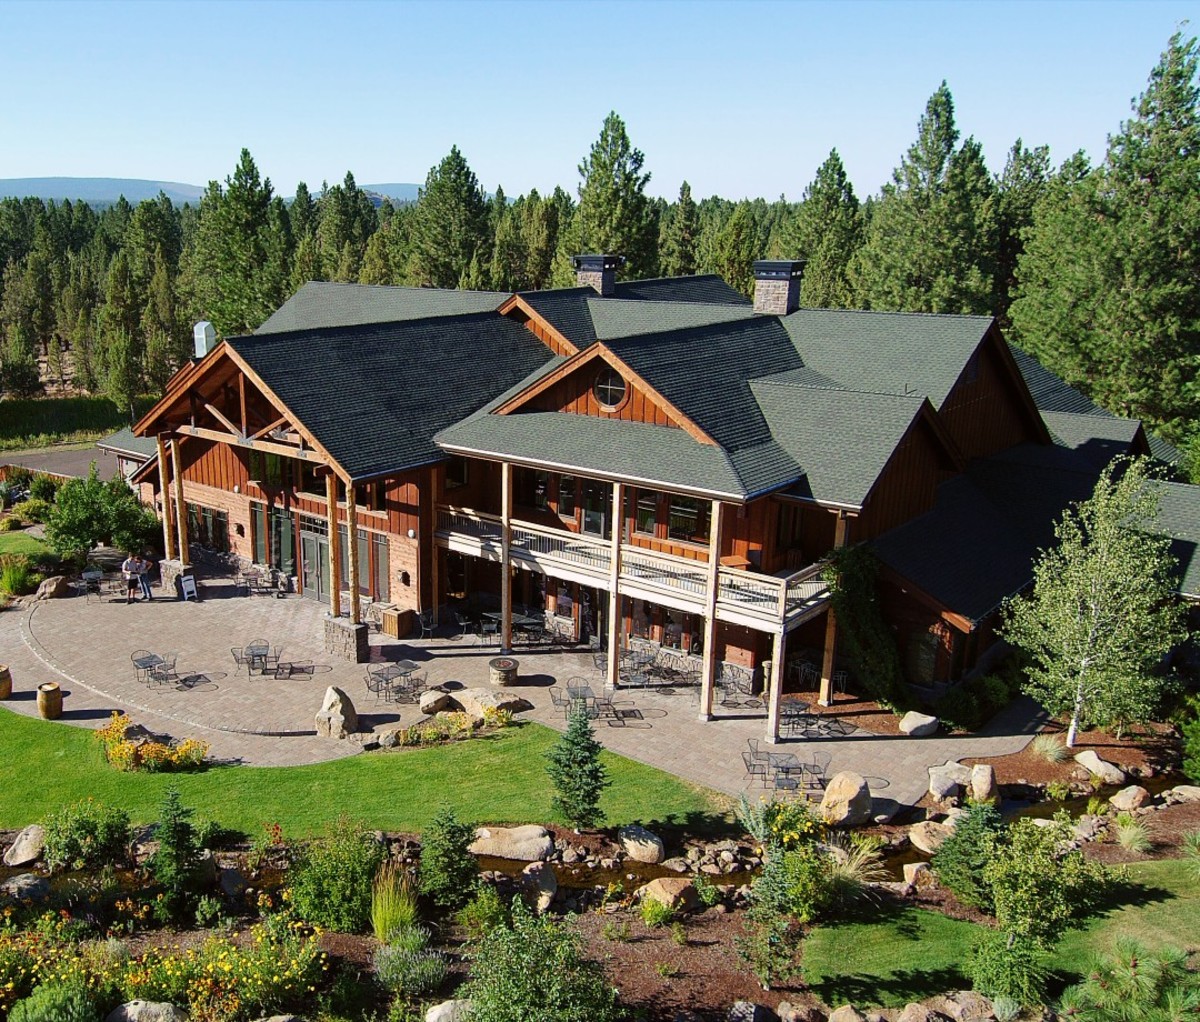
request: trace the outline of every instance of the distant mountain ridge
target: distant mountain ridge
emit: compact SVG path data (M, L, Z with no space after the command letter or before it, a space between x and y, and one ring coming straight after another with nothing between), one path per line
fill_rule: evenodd
M17 198L36 197L45 200L80 200L90 203L112 204L122 196L132 204L157 197L161 190L176 204L187 202L195 204L203 193L204 187L184 183L136 179L75 177L28 178L0 179L0 198L13 197Z
M34 197L44 200L62 201L67 200L108 205L116 202L123 195L128 202L135 204L147 199L155 199L161 190L176 204L190 203L196 204L205 190L205 186L174 182L138 179L89 177L40 177L0 179L0 199ZM413 202L417 200L420 186L414 183L361 184L361 189L398 202Z

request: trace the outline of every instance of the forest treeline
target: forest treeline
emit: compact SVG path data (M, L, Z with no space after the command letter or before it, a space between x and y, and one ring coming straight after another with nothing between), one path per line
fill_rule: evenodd
M45 383L108 395L124 408L137 393L157 393L191 351L191 324L207 318L224 337L251 331L307 280L513 291L574 284L570 256L583 252L622 252L626 279L715 272L749 295L755 258L805 258L802 301L805 306L996 315L1012 339L1113 413L1135 417L1200 461L1200 122L1196 40L1176 32L1098 164L1077 152L1055 168L1047 148L1015 140L1001 169L989 170L977 140L959 134L951 92L944 82L929 99L910 147L879 194L859 198L835 148L795 202L694 197L686 181L673 202L645 194L651 176L617 113L610 114L580 167L577 188L509 198L500 187L489 197L457 147L430 170L417 203L376 207L351 174L315 194L301 181L290 203L280 198L246 149L225 182L211 182L197 206L176 207L164 196L132 206L124 200L98 211L81 202L0 200L0 382L10 396L37 393Z

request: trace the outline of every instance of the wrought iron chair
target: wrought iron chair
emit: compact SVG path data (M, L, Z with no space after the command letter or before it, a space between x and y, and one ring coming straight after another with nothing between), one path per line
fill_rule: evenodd
M141 683L147 683L149 678L150 665L147 661L154 656L151 651L144 649L134 650L131 656L131 661L134 663L136 680Z
M163 655L161 663L155 665L149 668L148 675L148 683L161 685L178 683L180 679L176 670L177 653L168 653Z
M761 779L765 788L768 782L767 767L766 761L760 761L755 759L752 753L746 752L741 753L745 769L746 775L752 782L756 777Z

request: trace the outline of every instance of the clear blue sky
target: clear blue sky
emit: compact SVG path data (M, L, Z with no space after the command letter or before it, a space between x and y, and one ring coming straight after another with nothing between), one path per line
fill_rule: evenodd
M243 145L283 195L304 179L312 188L352 171L360 183L423 181L428 170L456 143L489 191L501 183L508 193L578 184L577 167L611 108L625 118L633 143L644 151L654 194L674 195L685 176L697 195L797 197L831 147L838 147L859 194L877 191L912 140L925 102L944 77L953 92L960 131L978 137L994 171L1015 138L1050 146L1056 163L1080 147L1099 158L1177 25L1191 17L1190 32L1200 30L1200 2L1013 2L673 3L669 2L413 3L376 2L34 3L0 0L0 176L113 176L203 183L230 174Z

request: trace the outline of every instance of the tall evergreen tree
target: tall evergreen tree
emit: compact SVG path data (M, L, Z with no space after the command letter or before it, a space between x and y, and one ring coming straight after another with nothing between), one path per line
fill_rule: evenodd
M765 252L765 241L761 225L750 202L742 201L737 204L727 222L716 237L714 270L729 284L747 295L752 295L754 287L753 262Z
M1172 440L1184 440L1200 414L1200 160L1200 99L1197 40L1175 33L1151 74L1148 86L1136 103L1134 116L1110 140L1104 164L1065 192L1060 182L1037 207L1028 245L1018 264L1018 294L1010 312L1020 343L1112 412L1142 419Z
M697 270L697 243L700 225L698 208L693 199L689 183L685 180L681 186L678 199L669 216L660 246L661 272L664 276L678 276L695 274Z
M600 759L602 747L595 737L587 714L580 708L570 714L566 731L547 753L547 770L556 790L551 804L577 829L596 825L604 819L604 813L599 804L603 790L611 784L606 769Z
M1008 325L1008 310L1015 284L1017 262L1024 245L1024 233L1031 227L1037 202L1046 192L1051 174L1048 147L1025 148L1021 139L1017 139L1008 155L1005 168L997 182L997 212L998 228L995 284L997 313L1004 325Z
M524 202L520 201L501 217L496 226L490 270L491 286L502 291L516 291L529 287L527 275L529 256L524 234Z
M384 228L374 233L368 242L359 272L358 283L370 285L389 285L393 283L393 273L388 244L388 230Z
M858 201L837 150L833 149L817 171L815 178L806 188L795 216L783 234L785 250L782 254L785 258L805 258L806 264L801 289L801 303L808 307L854 308L853 288L849 276L850 266L861 243L862 227Z
M541 289L549 286L557 244L562 212L563 208L570 210L570 199L557 187L554 195L545 199L539 196L536 190L532 190L522 205L522 246L526 253L526 264L522 278L525 287L532 289ZM558 201L560 194L566 203Z
M944 81L929 101L918 127L918 136L880 196L852 270L858 302L872 309L944 313L991 313L995 273L996 223L994 188L977 142L969 138L959 148L952 96Z
M413 282L421 285L448 288L456 287L476 254L482 250L487 252L489 206L476 177L458 148L454 146L446 157L429 172L417 204L412 224L412 250L409 273L416 278Z
M554 282L561 286L569 286L576 280L570 258L581 253L614 253L624 255L626 260L621 276L631 279L655 276L658 266L657 240L658 230L652 203L644 191L652 175L643 172L644 154L630 144L624 123L614 111L605 120L599 137L578 168L582 181L579 187L579 203L566 229L561 232L554 271Z

